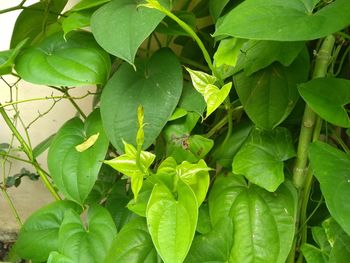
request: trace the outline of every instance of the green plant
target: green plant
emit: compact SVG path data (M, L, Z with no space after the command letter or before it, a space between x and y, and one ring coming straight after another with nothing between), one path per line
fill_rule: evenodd
M225 0L180 1L158 0L137 1L131 0L83 0L61 15L67 0L46 0L25 8L25 0L19 5L1 12L23 9L14 28L10 50L0 53L0 74L12 74L30 82L47 85L63 93L63 98L69 98L80 114L63 125L54 137L33 150L7 115L5 108L20 102L0 104L0 112L38 174L57 201L33 214L23 225L11 255L12 259L23 258L37 262L163 262L167 263L216 262L347 262L350 255L350 195L349 118L350 82L347 75L349 70L349 46L350 2L346 0L268 0L229 1ZM86 117L68 93L70 88L88 84L97 85L96 109ZM49 174L41 168L35 157L48 147ZM82 221L80 214L87 210L87 218ZM6 150L0 155L11 158ZM2 185L2 190L6 195L6 186Z

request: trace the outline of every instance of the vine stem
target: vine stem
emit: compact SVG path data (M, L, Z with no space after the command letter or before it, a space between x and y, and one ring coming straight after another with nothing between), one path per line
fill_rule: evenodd
M299 191L299 195L296 226L298 230L299 225L303 226L301 233L301 238L295 236L293 243L291 252L287 260L288 263L295 262L295 254L297 250L303 242L306 242L307 234L307 226L303 224L306 219L307 206L312 184L313 176L312 170L308 168L308 152L311 141L317 140L320 134L322 123L322 121L310 107L306 104L301 126L295 164L293 170L293 180L294 184ZM317 55L314 69L312 79L326 77L328 68L332 58L332 53L335 41L334 35L329 35L324 40ZM301 252L297 262L302 262L303 258Z
M18 212L10 197L7 192L6 189L5 189L1 187L2 192L4 196L4 197L9 205L11 210L15 217L17 222L20 227L22 226L22 222L21 220Z
M37 171L38 174L44 183L47 188L55 199L57 200L61 200L60 196L58 194L49 180L46 174L44 173L36 159L34 158L33 153L31 148L26 142L16 128L9 117L4 109L0 103L0 113L5 121L7 125L10 129L19 142L24 152Z
M23 7L25 3L28 0L22 0L21 3L18 4L18 5L8 8L1 10L0 9L0 14L2 14L13 11L23 9Z

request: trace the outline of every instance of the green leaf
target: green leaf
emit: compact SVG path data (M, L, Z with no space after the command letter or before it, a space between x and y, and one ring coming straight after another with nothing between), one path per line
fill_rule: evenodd
M70 201L57 201L38 210L34 213L26 220L21 229L14 247L14 251L22 258L38 262L46 261L51 251L54 251L58 249L58 238L59 229L62 223L65 212L72 209L79 213L81 212L81 208L76 204Z
M301 247L301 250L305 259L307 263L326 263L328 262L328 258L326 254L325 256L320 249L310 244L303 243Z
M230 82L226 84L220 89L218 88L214 85L207 85L203 95L205 100L207 104L207 109L206 118L218 108L224 101L228 96L230 92L232 86L232 82Z
M244 107L245 111L249 117L259 128L266 129L272 129L282 122L292 111L299 97L298 91L296 85L307 80L309 69L309 60L307 51L305 48L296 59L289 67L285 67L278 63L275 63L247 77L243 71L239 73L234 77L235 87L240 100Z
M328 218L330 219L325 220L322 225L327 235L329 243L331 244L332 249L329 256L329 263L346 263L349 261L350 253L350 236L346 233L343 230L337 223L333 218Z
M182 162L181 164L176 167L176 175L185 183L192 188L197 200L198 206L200 206L204 200L206 196L209 186L210 180L209 171L213 169L209 168L203 159L201 159L196 163L192 164L186 161Z
M124 142L125 146L125 154L119 156L113 159L104 162L112 167L116 170L125 175L131 178L131 187L135 197L135 200L137 200L139 192L142 186L143 182L143 178L149 174L148 170L155 158L155 155L151 153L146 151L141 151L139 154L133 145ZM140 153L139 158L137 157Z
M217 50L214 55L214 65L216 69L216 70L220 75L222 79L226 79L228 77L233 75L234 71L234 66L235 68L240 52L241 54L241 49L243 45L246 41L245 39L229 38L221 40Z
M172 121L180 118L187 115L187 111L184 109L180 108L176 108L172 115L171 116L168 121Z
M236 73L243 68L247 77L258 71L270 65L274 62L278 62L286 67L290 66L305 46L304 42L288 42L268 41L264 41L250 40L240 49L241 53L238 59L237 66L235 69Z
M140 218L136 218L131 221L126 225L122 229L117 235L113 243L104 263L121 263L119 262L136 263L142 262L145 263L152 263L157 262L157 253L153 245L151 237L148 231L147 226L145 219Z
M253 130L247 140L234 158L232 166L232 171L237 174L242 174L251 182L271 192L274 192L284 180L284 164L283 162L295 156L295 151L291 135L288 129L280 127L278 127L273 130L266 132L255 129Z
M198 113L200 115L202 115L205 109L206 105L206 104L202 95L196 91L190 82L184 82L184 84L178 107L185 109L186 111L190 111Z
M74 6L73 7L70 11L80 11L97 7L106 3L110 2L112 0L82 0Z
M74 261L67 257L61 254L56 251L52 251L49 256L47 263L74 263Z
M248 187L244 184L240 183L239 177L230 175L225 177L218 177L215 182L209 198L209 207L210 215L213 221L217 222L222 218L229 217L233 220L234 230L233 236L234 240L230 256L229 262L269 262L284 263L288 255L291 248L294 236L297 200L297 192L290 182L281 185L275 193L271 193L261 188L254 185Z
M211 221L210 220L208 203L204 202L200 205L199 209L197 226L195 231L201 234L205 234L211 231L212 229Z
M5 75L11 73L14 65L15 60L17 56L22 49L25 45L26 44L28 39L26 39L22 41L12 50L2 51L0 53L0 75Z
M155 140L165 125L175 108L181 95L182 89L182 73L181 66L176 56L169 49L161 49L154 54L151 59L144 64L136 63L137 69L136 73L131 66L125 63L118 70L108 82L103 90L101 100L101 115L107 135L112 144L117 148L118 152L123 152L124 146L122 140L129 142L135 141L137 131L138 127L137 122L137 107L141 104L144 108L144 123L145 141L143 145L144 149L148 148Z
M314 169L315 176L320 183L321 191L325 198L327 207L332 216L340 225L344 230L344 231L350 235L350 205L349 201L350 191L349 184L350 186L350 156L324 143L316 142L311 145L309 151L311 167Z
M33 152L33 157L36 158L39 156L49 148L56 134L52 134L41 142L36 146L34 147Z
M50 1L41 1L25 8L20 14L17 19L13 30L12 35L10 47L14 48L23 40L29 38L29 43L37 37L37 36L45 31L49 25L51 25L57 21L59 15L64 8L68 1L69 0L54 0Z
M329 122L335 125L348 128L350 125L350 119L347 111L345 108L346 105L350 103L350 80L337 78L318 78L302 84L298 87L300 95L313 110L324 119Z
M89 26L91 17L94 10L88 10L86 11L74 12L69 14L63 21L62 24L62 28L64 32L64 36L65 36L70 32L74 30L83 28Z
M110 71L110 60L108 54L103 51L97 44L90 33L84 32L73 32L66 36L66 41L61 32L50 36L37 45L28 49L18 56L16 62L15 69L22 78L27 81L38 84L58 86L72 86L92 84L102 84L106 82Z
M142 43L154 30L164 17L165 15L158 11L144 7L138 7L139 2L132 0L114 0L103 6L95 12L91 19L91 29L97 41L105 50L114 55L123 59L132 65L134 65L134 58L139 47ZM162 6L169 8L170 4L168 0L160 0ZM114 33L118 31L118 35Z
M148 228L155 246L159 254L163 260L168 263L179 263L183 262L190 248L195 232L198 215L198 206L196 197L191 188L180 180L178 184L178 190L176 199L166 186L159 184L155 185L150 198L147 209L147 220Z
M74 118L66 122L60 129L56 135L50 147L48 155L48 166L52 177L57 187L64 193L65 197L78 203L83 204L93 187L96 180L104 158L108 148L108 140L104 132L101 121L99 110L95 110L87 119L84 124L79 118ZM88 149L82 152L77 151L75 147L83 142L92 135L99 133L97 141Z
M287 2L282 0L271 0L267 2L264 0L246 0L228 13L228 14L218 21L214 36L218 36L222 35L250 39L266 40L289 41L294 41L311 40L321 38L338 31L349 25L350 21L350 6L347 0L337 0L322 8L313 13L311 11L308 2L296 0L291 0Z
M127 208L131 211L140 216L145 217L146 217L146 213L147 205L148 202L153 189L154 183L151 183L149 179L148 181L147 178L142 185L142 189L141 187L139 194L138 192L138 197L135 201L135 199L130 200L127 205Z
M243 122L232 128L232 132L230 136L226 142L223 138L220 142L215 143L214 148L211 154L212 159L217 162L224 167L231 169L233 159L236 154L246 140L251 131L253 127L252 122ZM226 137L226 133L223 137L224 138Z
M184 263L193 263L197 262L206 263L224 263L229 262L230 253L233 243L233 226L231 218L225 217L220 220L213 229L212 231L204 235L200 235L194 238L191 248L187 257Z
M95 205L89 208L87 216L87 222L85 226L80 217L75 211L66 211L63 222L59 232L59 247L58 251L64 256L76 263L84 263L88 262L95 263L99 263L103 262L117 233L115 225L108 211L104 208L98 205Z
M189 36L189 34L180 26L173 20L167 16L162 20L162 21L157 27L154 32L156 32L167 35L176 36ZM194 13L186 11L179 10L175 10L171 12L195 31L196 29L196 17Z
M217 20L220 16L222 12L223 11L225 6L229 3L229 0L209 0L209 9L211 16L215 19L213 20Z

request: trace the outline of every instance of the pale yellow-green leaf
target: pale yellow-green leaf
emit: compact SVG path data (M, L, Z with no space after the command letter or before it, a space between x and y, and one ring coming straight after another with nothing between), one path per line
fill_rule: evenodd
M209 84L214 84L217 80L217 78L213 76L208 74L201 71L192 70L192 69L185 67L185 69L189 72L192 82L193 85L196 90L203 95L204 95L206 87Z
M229 94L230 91L232 86L232 82L226 84L220 89L214 85L207 85L205 90L204 97L205 100L207 104L207 109L206 118L218 108L224 101Z
M75 149L79 152L83 152L93 146L97 140L99 136L99 133L92 135L86 140L82 143L76 146L75 145Z
M216 67L220 67L224 65L231 66L233 67L236 66L237 60L242 46L247 40L243 39L233 38L229 38L221 40L217 50L214 55L214 64Z

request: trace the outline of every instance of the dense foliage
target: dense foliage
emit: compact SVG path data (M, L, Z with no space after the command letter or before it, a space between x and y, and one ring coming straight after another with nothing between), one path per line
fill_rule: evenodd
M56 134L33 149L18 131L5 110L6 104L0 106L0 112L40 177L57 201L37 211L23 224L10 259L14 261L23 258L33 262L96 263L120 263L163 262L167 263L230 262L248 263L319 262L348 262L350 255L350 163L349 149L350 58L350 4L349 0L250 0L240 1L218 0L145 0L84 0L62 13L68 0L43 0L31 6L25 6L25 1L0 13L22 9L13 31L10 50L0 52L0 74L12 74L31 83L46 85L62 92L68 98L69 89L84 85L96 85L95 108L87 117L83 114L66 122ZM45 173L35 158L48 148L49 174ZM17 176L1 186L3 191L13 184L18 185ZM5 159L7 151L1 151Z

